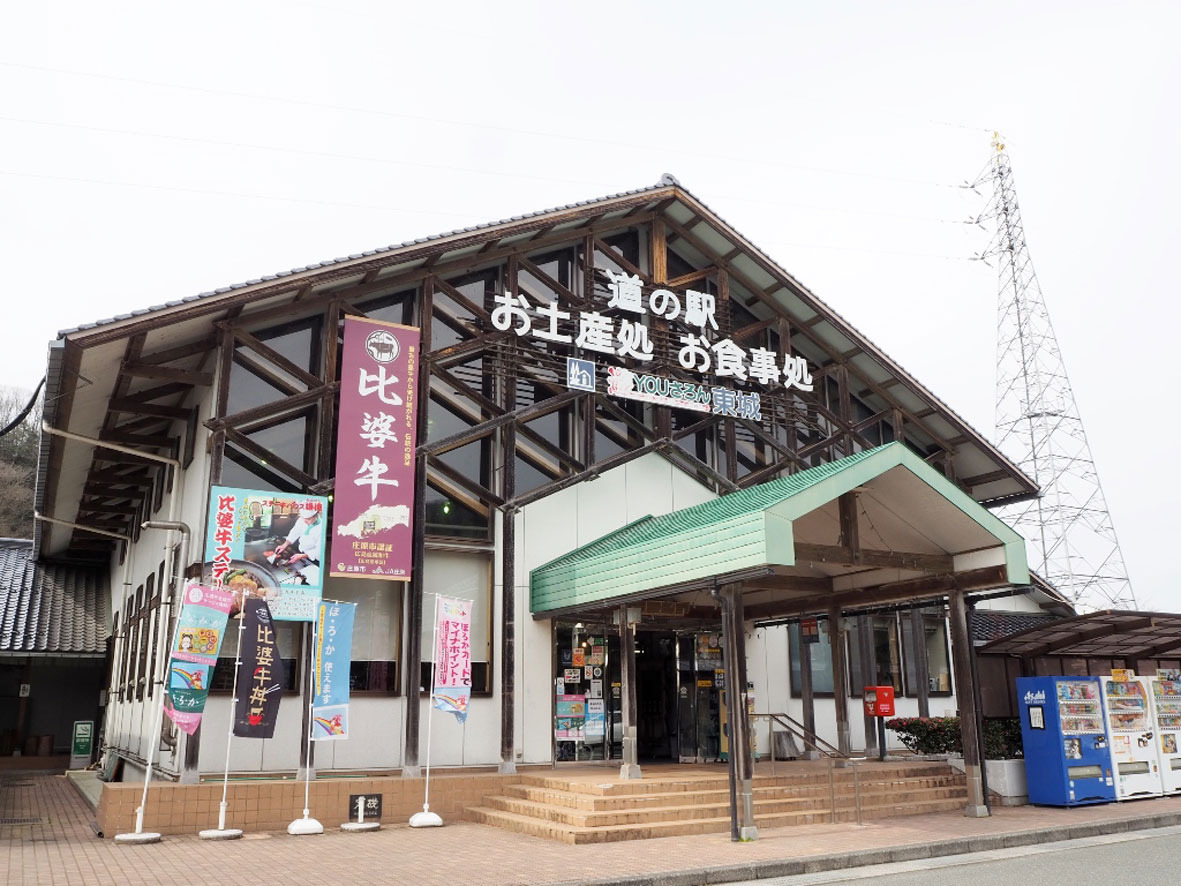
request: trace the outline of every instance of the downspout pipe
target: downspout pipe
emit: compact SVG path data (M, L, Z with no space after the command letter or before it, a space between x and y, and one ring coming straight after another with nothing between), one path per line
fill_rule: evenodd
M169 466L174 469L173 490L169 496L169 519L165 521L145 521L144 528L157 528L169 531L180 531L182 535L177 567L178 587L183 587L184 575L188 565L188 548L189 528L178 520L183 494L182 466L179 459L150 452L110 441L106 441L52 427L47 421L43 421L41 426L43 433L65 439L132 455ZM167 605L170 619L175 594L169 593L166 598L162 589L161 598ZM153 749L158 742L159 726L149 737ZM158 656L162 669L167 669L167 656ZM167 631L160 631L161 641L168 642ZM136 832L142 827L142 805ZM38 517L49 522L65 522L45 517ZM120 536L129 542L128 558L132 555L130 540ZM150 778L151 763L147 771ZM114 533L100 533L110 535Z

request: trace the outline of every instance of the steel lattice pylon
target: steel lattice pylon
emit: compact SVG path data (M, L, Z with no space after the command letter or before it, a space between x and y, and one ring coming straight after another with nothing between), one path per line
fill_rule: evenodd
M997 514L1026 538L1030 567L1082 610L1136 608L1133 592L1053 327L1033 268L1023 230L1009 158L1000 139L994 133L992 161L979 183L992 180L994 194L981 220L990 219L996 222L996 235L982 259L995 258L999 264L996 431L998 447L1021 467L1041 488L1040 498L999 508Z

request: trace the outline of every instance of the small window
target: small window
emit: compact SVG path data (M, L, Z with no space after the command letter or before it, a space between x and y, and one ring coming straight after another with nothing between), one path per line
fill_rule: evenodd
M305 622L275 621L279 655L284 667L284 680L282 686L284 693L300 693L302 636ZM210 678L210 692L229 693L233 691L235 664L239 647L240 619L232 618L229 622L219 653L218 659Z
M819 619L818 642L810 644L810 655L813 690L814 695L833 695L833 665L826 619ZM789 630L791 691L794 698L802 695L800 684L800 648L802 640L799 624L791 624Z
M440 595L470 600L474 602L471 621L472 694L487 694L491 692L492 596L492 564L490 555L483 553L459 553L432 551L427 553L424 571L424 593L420 685L425 693L430 691L434 653L435 607L436 596Z
M863 686L870 685L892 686L899 697L903 692L902 661L897 614L870 616L867 620L858 619L853 623L857 626L848 634L849 670L851 679L850 696L861 698ZM863 624L868 624L871 632L873 655L872 667L862 669L861 640L859 632Z
M351 647L350 692L392 695L399 694L398 677L398 659L402 604L405 582L372 579L363 581L328 577L324 589L324 598L356 604L356 608Z

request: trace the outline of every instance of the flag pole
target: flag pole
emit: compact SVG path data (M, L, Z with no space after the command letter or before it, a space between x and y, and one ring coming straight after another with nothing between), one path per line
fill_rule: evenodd
M435 697L435 680L439 657L438 624L439 595L435 595L432 666L431 671L431 682L428 709L428 719L424 800L423 811L412 815L409 821L409 825L416 828L441 826L443 822L439 815L430 811L429 800L430 764L432 719Z
M318 623L323 604L317 603L312 623L312 640L308 658L308 731L306 737L305 772L305 800L302 818L294 820L287 828L289 834L298 835L323 834L323 827L319 821L310 817L309 801L310 783L312 731L314 727L313 709L315 690L315 656L318 634Z
M182 604L178 614L168 655L164 657L164 677L161 682L161 697L150 739L141 803L136 812L136 826L134 832L118 834L113 839L120 843L151 843L158 842L163 838L159 832L143 832L143 821L149 784L150 783L156 747L160 742L160 735L162 726L165 702L169 695L168 688L169 665L172 653L177 644L181 625L181 617L187 596L187 588L182 591Z
M219 808L218 828L199 831L200 839L220 840L239 839L244 832L238 828L226 829L226 822L229 761L237 706L238 675L241 664L242 647L244 631L246 598L243 593L239 616L238 645L235 660L233 679L233 691L231 701L223 778L223 792Z

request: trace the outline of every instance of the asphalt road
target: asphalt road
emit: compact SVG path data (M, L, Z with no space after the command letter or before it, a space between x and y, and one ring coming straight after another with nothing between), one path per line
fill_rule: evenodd
M1017 883L1044 886L1160 886L1181 882L1181 827L1171 827L962 855L812 874L744 882L734 886L811 886L815 884L854 883L873 879L876 886L947 886L948 882L968 883L974 886L1012 886Z

